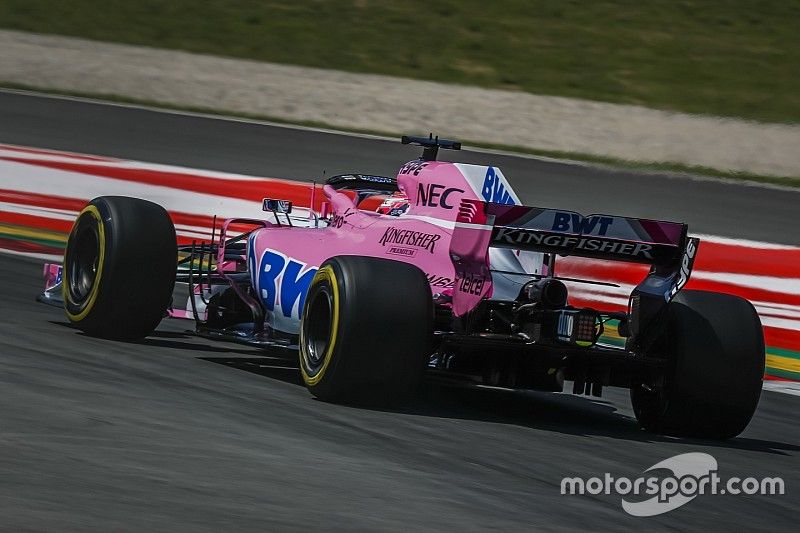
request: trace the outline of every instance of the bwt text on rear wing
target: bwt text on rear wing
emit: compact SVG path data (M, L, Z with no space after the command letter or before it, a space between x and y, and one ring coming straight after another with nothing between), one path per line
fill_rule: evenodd
M651 265L649 274L631 293L629 307L633 327L650 320L669 302L688 280L699 243L698 239L687 236L687 225L682 223L608 215L583 215L571 211L492 203L475 200L461 200L450 249L457 277L454 293L454 312L460 316L474 309L483 297L491 296L491 274L487 257L488 247L499 247L554 254L647 264Z

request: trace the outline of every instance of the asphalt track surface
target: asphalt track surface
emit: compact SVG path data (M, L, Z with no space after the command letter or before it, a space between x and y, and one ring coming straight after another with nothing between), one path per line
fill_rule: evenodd
M628 530L632 528L731 530L796 530L800 468L799 398L765 391L751 425L739 438L725 442L668 439L638 431L625 391L609 390L603 399L539 393L465 392L428 384L414 403L384 410L326 404L309 397L293 367L249 347L208 341L185 334L187 322L166 320L156 334L137 344L92 339L68 327L61 311L32 301L41 286L40 261L1 255L0 339L0 528L7 530L413 530L532 530L539 529ZM318 174L320 168L388 173L416 152L382 141L0 93L0 142L271 176L305 178ZM798 197L796 193L689 180L643 176L494 155L491 161L505 170L528 203L541 186L540 205L687 219L702 232L780 242L795 242L790 225ZM720 476L783 476L788 490L784 496L700 496L677 510L653 518L631 518L621 510L619 496L561 496L560 483L563 476L636 476L659 460L691 451L703 451L717 458ZM464 153L459 160L485 160L487 155Z

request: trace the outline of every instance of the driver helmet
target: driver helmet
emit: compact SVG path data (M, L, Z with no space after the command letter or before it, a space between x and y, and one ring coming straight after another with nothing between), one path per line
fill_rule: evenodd
M409 198L402 192L398 191L385 199L376 210L379 214L394 216L399 216L406 212L410 206Z

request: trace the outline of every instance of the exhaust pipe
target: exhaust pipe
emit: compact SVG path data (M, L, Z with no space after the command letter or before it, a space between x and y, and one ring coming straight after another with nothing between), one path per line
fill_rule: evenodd
M527 282L521 290L520 299L529 303L533 303L538 304L542 307L556 309L566 306L568 293L566 285L562 282L558 280L548 278Z

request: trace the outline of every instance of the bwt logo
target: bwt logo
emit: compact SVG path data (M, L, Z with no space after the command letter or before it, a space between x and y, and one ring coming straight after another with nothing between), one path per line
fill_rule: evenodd
M504 204L516 204L503 181L502 175L497 173L493 167L488 167L484 180L481 192L485 201L490 202Z
M257 291L268 310L274 311L277 303L283 316L299 318L303 308L304 302L308 289L317 269L273 250L267 249L262 256L258 272L258 280Z
M430 207L441 207L448 210L453 209L454 205L448 200L451 194L456 193L464 193L464 190L457 188L445 188L445 186L437 184L430 184L424 185L419 183L416 201L416 205L420 205Z
M613 224L613 217L597 216L583 217L577 213L563 212L555 212L552 230L559 232L567 232L592 235L599 224L599 228L596 234L602 236L606 235L609 227Z

